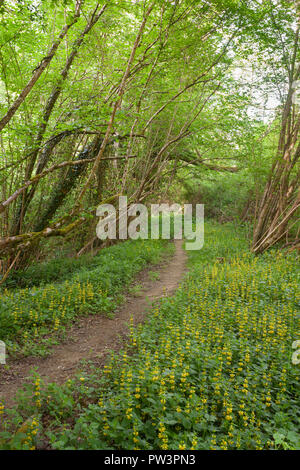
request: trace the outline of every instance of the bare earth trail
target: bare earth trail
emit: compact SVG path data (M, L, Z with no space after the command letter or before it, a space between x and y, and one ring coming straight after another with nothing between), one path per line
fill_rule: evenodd
M172 258L153 268L144 269L137 277L134 284L143 287L139 297L128 294L125 302L115 313L112 319L99 315L90 315L83 318L71 327L68 335L70 340L54 347L50 356L43 358L29 357L9 364L9 369L0 375L0 400L7 405L12 405L17 390L22 387L33 369L37 369L38 373L46 383L53 382L60 384L72 377L80 367L80 362L85 359L91 360L99 366L104 364L107 356L111 350L118 350L122 344L122 340L128 333L128 323L133 316L134 324L138 324L144 320L150 307L160 298L171 295L178 287L185 271L186 253L181 240L175 240L175 253ZM147 272L152 269L159 274L159 280L150 280Z

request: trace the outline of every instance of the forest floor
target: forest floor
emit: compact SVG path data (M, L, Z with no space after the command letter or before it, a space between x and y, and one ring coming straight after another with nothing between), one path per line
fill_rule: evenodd
M70 328L67 341L54 347L50 356L44 358L30 357L11 362L2 377L1 392L1 398L8 405L12 405L17 391L28 381L32 381L31 373L34 369L45 383L53 382L59 384L64 383L76 373L84 360L89 360L99 367L103 366L111 351L118 351L128 335L130 318L133 317L133 324L136 325L143 321L149 310L157 300L173 294L178 287L185 271L187 255L182 246L182 240L175 240L175 253L171 259L166 259L154 268L155 279L150 275L152 267L148 267L139 273L127 293L125 303L117 309L112 318L92 314L84 317Z
M0 407L0 449L113 450L123 449L222 450L300 449L299 369L292 359L294 342L299 338L299 265L296 255L276 248L258 257L251 254L245 227L208 221L205 225L205 243L202 249L185 253L181 242L175 242L175 256L173 244L140 243L131 241L107 249L107 255L94 260L96 266L80 272L71 282L77 286L77 279L85 286L87 276L94 294L88 302L83 297L83 289L70 291L80 293L72 316L72 294L68 295L71 281L55 285L55 295L63 295L72 322L66 323L68 340L55 347L47 359L29 358L11 364L3 391L6 400ZM121 275L123 288L125 276L136 264L143 267L128 279L126 294L119 309L104 310L98 307L111 295ZM35 301L41 312L37 319L42 322L49 309L51 315L59 313L62 300L50 309L54 287L42 286L40 290L25 290L23 297L30 300L30 293L45 295L46 306ZM97 298L97 290L108 277L113 281L107 298L103 289ZM31 318L18 314L17 333L22 320L29 331ZM8 292L3 302L16 301ZM14 407L7 406L7 400L13 401L17 390ZM113 312L114 318L104 318L104 314ZM98 314L84 317L84 312ZM35 365L38 371L29 376ZM105 273L104 266L111 271Z

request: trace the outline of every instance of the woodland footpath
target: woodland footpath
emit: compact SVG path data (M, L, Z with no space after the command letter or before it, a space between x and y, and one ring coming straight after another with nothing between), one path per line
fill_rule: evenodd
M0 363L0 449L98 449L255 450L300 448L299 350L300 148L300 6L298 0L0 0L0 346L6 348L6 364ZM169 239L123 239L119 231L115 240L97 238L97 207L109 203L120 220L119 196L126 196L129 204L194 204L205 204L205 243L201 250L185 251L185 240Z

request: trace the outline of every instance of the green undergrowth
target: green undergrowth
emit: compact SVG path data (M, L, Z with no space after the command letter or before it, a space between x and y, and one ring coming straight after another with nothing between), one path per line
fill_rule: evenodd
M1 436L3 448L102 449L200 449L243 449L247 450L276 449L300 449L300 425L299 366L292 361L293 342L299 338L299 282L300 272L296 255L274 250L260 257L255 257L249 253L244 230L230 224L220 225L208 222L205 228L205 244L201 252L189 252L189 272L174 296L162 299L159 305L153 308L146 322L136 328L131 324L127 347L119 353L113 353L104 370L87 363L77 377L62 386L52 384L45 386L37 376L20 394L17 409L3 411L6 418Z
M75 274L70 268L67 278L55 283L54 282L28 288L10 290L6 288L0 295L0 322L1 340L6 342L7 351L10 356L23 355L43 355L48 353L51 345L64 338L68 327L78 316L90 314L111 314L122 299L122 292L130 283L138 272L148 265L158 263L163 254L171 253L173 249L172 244L161 240L146 241L142 240L132 240L112 246L103 250L85 265L79 269L75 269ZM41 277L45 274L42 269ZM54 264L50 263L52 269ZM68 269L72 266L70 262ZM39 271L40 267L35 268Z
M56 258L51 260L33 264L26 269L17 271L10 276L8 278L2 287L9 289L17 288L30 288L35 286L39 286L51 283L61 282L73 276L76 272L85 268L88 269L92 269L99 264L99 257L104 253L101 250L100 253L95 256L89 254L80 256L79 258L67 257Z

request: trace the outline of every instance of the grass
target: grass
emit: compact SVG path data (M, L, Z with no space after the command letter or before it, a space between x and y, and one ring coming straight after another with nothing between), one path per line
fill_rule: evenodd
M149 278L151 281L155 281L160 279L160 274L157 272L153 271L149 271L148 274Z
M45 262L41 262L31 265L27 269L14 272L4 283L3 287L8 289L31 288L31 287L43 285L51 283L59 283L73 276L77 272L85 268L92 269L96 267L99 263L99 256L106 252L104 250L94 257L89 254L83 255L78 258L67 257L57 258Z
M189 252L189 273L181 287L173 297L165 298L153 310L146 323L135 329L131 324L128 348L117 354L112 354L111 360L102 371L89 364L84 365L81 373L63 386L52 384L45 387L37 376L20 396L18 408L9 411L2 437L2 447L7 448L41 448L46 440L53 449L250 449L300 449L299 425L300 421L299 366L292 364L292 343L299 338L299 267L295 254L286 255L276 249L258 258L250 254L243 230L230 224L222 225L207 222L205 245L201 252ZM15 429L25 422L16 434Z
M141 297L143 294L143 286L139 284L137 285L135 285L129 288L129 293L135 297Z
M172 252L172 245L165 241L155 240L147 242L139 240L122 243L105 249L92 259L88 258L78 266L73 260L65 268L56 273L55 282L47 283L50 278L54 278L54 269L56 265L62 266L60 261L52 261L47 265L43 264L31 268L32 278L32 284L36 284L39 278L39 285L18 289L4 289L0 295L0 322L1 340L5 342L10 356L23 355L46 355L49 351L49 347L56 342L66 331L67 326L80 315L101 313L108 314L112 313L121 299L121 292L147 264L157 264L163 252ZM73 272L71 266L76 266Z

